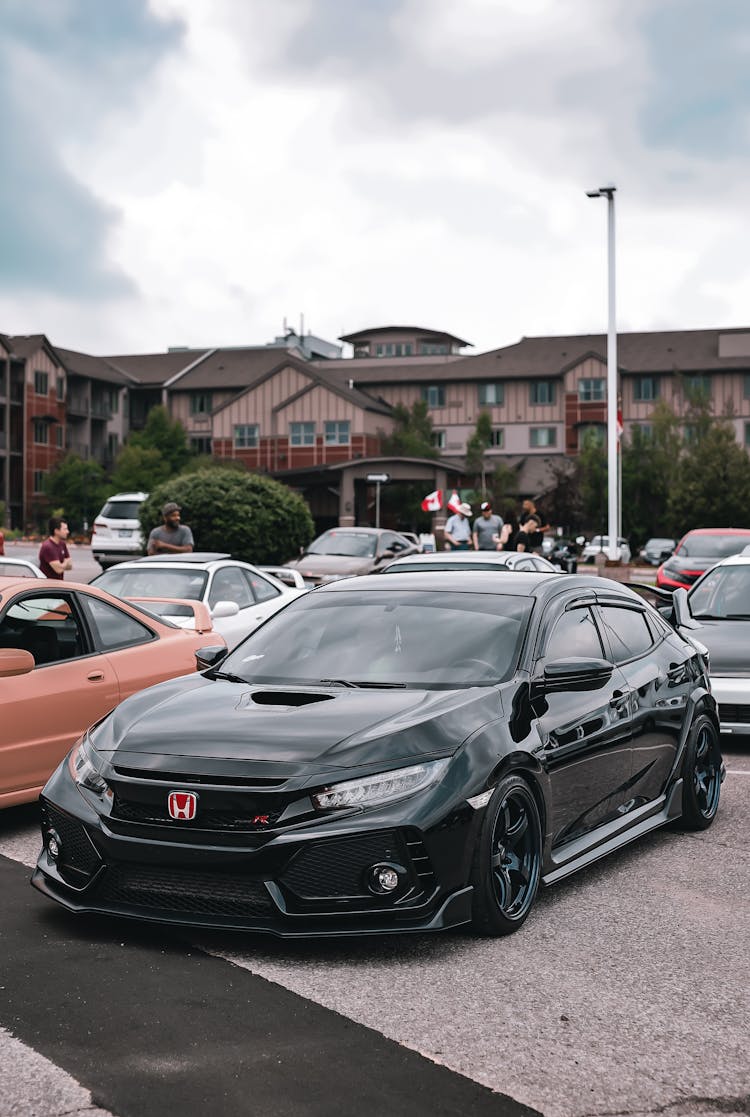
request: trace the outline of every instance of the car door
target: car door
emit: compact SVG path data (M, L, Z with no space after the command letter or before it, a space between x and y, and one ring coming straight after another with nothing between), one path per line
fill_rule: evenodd
M35 593L31 590L15 592L0 613L0 647L23 647L34 655L36 665L30 673L0 681L2 712L0 719L0 795L41 787L80 734L119 701L120 692L116 674L107 656L97 652L75 591L45 589Z
M609 656L623 674L631 707L633 734L633 765L630 794L621 808L621 814L657 798L663 790L674 762L685 709L694 684L690 650L659 617L644 609L640 603L608 602L600 597L598 609Z
M618 808L628 799L631 768L631 718L626 681L618 668L613 665L611 677L596 688L547 691L534 702L540 743L535 752L548 777L551 809L549 820L553 847L579 837L617 816ZM544 635L533 673L534 680L542 678L545 665L564 659L606 660L605 651L594 613L594 602L581 603L573 598Z

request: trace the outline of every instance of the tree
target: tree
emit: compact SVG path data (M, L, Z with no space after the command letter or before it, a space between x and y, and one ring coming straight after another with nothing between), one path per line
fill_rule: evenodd
M750 501L750 460L745 450L738 445L731 421L710 419L691 410L688 441L683 449L668 498L667 508L668 524L676 538L691 528L741 526L746 523Z
M182 508L182 521L191 527L197 550L227 552L238 558L254 563L279 563L296 556L314 537L314 524L307 504L301 496L279 482L254 473L219 468L187 473L174 477L155 487L141 507L140 518L145 538L162 520L160 509L169 500L175 500Z
M122 448L117 457L112 475L112 488L117 492L134 491L149 491L172 475L172 470L168 462L158 449L135 444L131 441Z
M606 531L608 478L608 466L606 449L598 440L594 431L586 431L578 461L579 470L582 513L585 528L601 532Z
M433 424L428 412L426 401L419 399L413 404L411 410L402 404L396 404L393 409L393 416L396 424L394 430L389 435L380 430L382 452L386 455L396 457L418 457L436 459L440 456L433 443Z
M583 516L583 504L581 488L581 462L564 458L560 461L549 464L552 480L544 495L545 521L553 525L558 525L569 533L577 532L582 522Z
M478 416L475 429L467 441L466 447L465 470L466 476L474 476L475 489L479 490L482 499L486 499L487 494L485 464L485 454L492 441L492 421L489 412L483 410Z
M166 408L159 404L150 410L143 430L131 433L127 444L132 447L136 446L145 449L158 450L168 466L168 476L178 473L191 457L185 430L179 420L171 420Z
M622 520L624 535L642 542L651 537L669 535L671 530L668 520L668 503L678 466L682 445L678 421L673 410L664 401L658 401L650 417L650 431L647 435L639 426L632 428L629 439L621 444L622 494Z
M85 460L74 454L68 454L57 468L48 474L45 481L45 492L52 506L66 517L72 532L89 527L110 493L110 486L103 468L100 464L92 460Z

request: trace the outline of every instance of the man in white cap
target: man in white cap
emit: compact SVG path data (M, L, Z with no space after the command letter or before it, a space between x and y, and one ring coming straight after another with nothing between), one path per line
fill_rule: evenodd
M504 522L500 516L493 513L490 501L483 501L480 507L480 516L475 519L473 529L473 539L474 549L492 551L496 550L500 532Z
M465 501L458 505L458 511L447 520L444 533L444 538L446 549L451 550L467 550L471 548L472 539L470 519L472 512L471 506Z

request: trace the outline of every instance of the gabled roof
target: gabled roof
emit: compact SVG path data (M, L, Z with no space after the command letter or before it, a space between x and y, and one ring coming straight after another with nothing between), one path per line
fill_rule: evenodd
M42 348L55 364L61 364L61 360L45 334L36 334L34 335L21 335L9 336L8 340L12 348L13 355L25 360L32 356Z
M113 367L132 378L139 386L160 386L200 358L204 352L208 354L208 350L183 350L149 354L139 354L108 356L103 358Z
M376 399L358 388L351 388L325 375L325 368L321 370L310 363L288 355L271 367L267 369L249 385L245 379L243 390L239 391L233 398L215 409L213 413L218 413L283 369L291 366L301 371L309 379L309 384L301 388L291 396L281 401L278 409L288 406L290 402L316 387L322 387L345 399L361 410L388 415L392 415L392 407L383 401Z
M55 351L59 356L66 370L70 374L118 385L130 385L134 383L133 378L110 365L106 359L102 357L93 356L75 351L55 347Z
M254 347L216 349L209 352L206 357L171 385L175 389L196 390L243 389L254 385L269 373L286 366L307 369L307 363L277 347L258 346Z

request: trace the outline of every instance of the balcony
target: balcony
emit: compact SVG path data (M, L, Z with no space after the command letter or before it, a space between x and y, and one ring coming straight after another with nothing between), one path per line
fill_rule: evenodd
M88 398L71 393L66 402L66 409L68 416L88 417L91 412L91 403Z

